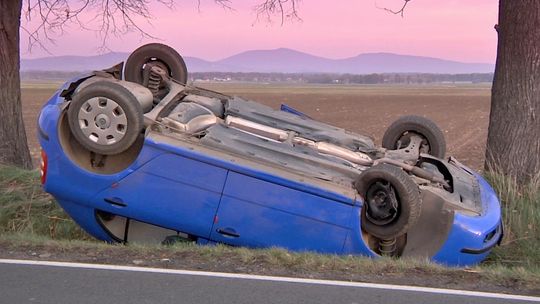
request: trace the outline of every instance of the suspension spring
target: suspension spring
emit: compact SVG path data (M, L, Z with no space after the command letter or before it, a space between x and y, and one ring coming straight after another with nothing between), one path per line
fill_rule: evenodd
M397 240L398 239L394 238L392 239L384 240L380 240L379 243L379 250L381 255L386 256L391 256L395 255L397 248Z
M148 88L155 96L158 92L160 87L161 81L161 76L158 74L151 71L150 70L148 81Z

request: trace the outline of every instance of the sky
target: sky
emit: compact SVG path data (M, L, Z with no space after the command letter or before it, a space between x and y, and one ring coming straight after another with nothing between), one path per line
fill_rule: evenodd
M315 55L334 59L352 57L362 53L381 52L425 56L468 62L495 63L497 38L494 26L497 22L498 0L414 0L410 1L403 18L384 11L380 7L399 8L403 0L302 0L299 6L300 21L286 20L282 26L278 16L270 22L266 20L257 20L253 7L262 0L231 0L232 10L224 9L210 0L202 0L198 10L196 0L176 0L174 9L167 8L156 1L150 1L150 8L153 18L148 21L141 19L136 21L143 29L159 39L143 39L136 33L110 37L106 44L110 51L129 52L141 45L150 42L161 42L174 47L180 54L210 60L218 60L247 50L262 49L289 48ZM29 53L26 33L21 30L21 57L28 58L67 55L96 55L102 53L100 36L94 31L81 30L78 25L68 25L64 34L54 36L54 43L45 42L48 52L34 46ZM96 12L90 12L82 19L92 28L91 18ZM23 20L23 25L29 30L35 25Z

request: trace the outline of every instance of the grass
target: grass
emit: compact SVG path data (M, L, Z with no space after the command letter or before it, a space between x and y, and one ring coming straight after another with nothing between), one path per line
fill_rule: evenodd
M73 222L50 196L42 191L39 180L39 173L36 171L28 171L10 167L0 166L0 233L26 233L31 235L46 236L52 239L89 239L89 237Z
M521 266L535 271L540 273L540 173L536 176L526 185L520 185L513 179L501 174L494 173L490 173L486 176L496 191L501 201L505 233L505 238L502 246L496 248L492 254L489 262L496 264Z
M104 257L119 256L118 261L124 264L141 256L147 259L159 260L181 256L185 264L178 266L196 269L200 269L199 264L204 265L203 269L235 271L268 274L289 274L320 278L332 278L350 280L362 280L362 276L384 275L383 281L394 274L403 276L430 275L436 277L462 278L469 275L507 286L509 282L518 282L533 289L540 285L540 232L538 227L540 216L540 179L534 179L529 185L518 187L516 183L501 175L493 174L488 177L502 200L506 237L504 243L493 252L488 260L479 266L469 269L448 268L422 260L381 258L373 259L351 256L338 256L309 253L294 253L279 249L265 249L257 250L224 246L199 246L189 243L180 243L171 247L130 244L130 246L111 245L93 240L75 224L51 198L41 190L38 173L34 171L26 171L10 167L0 166L0 247L21 248L40 248L46 251L50 249L60 250L64 252L91 252ZM199 265L189 265L190 259Z

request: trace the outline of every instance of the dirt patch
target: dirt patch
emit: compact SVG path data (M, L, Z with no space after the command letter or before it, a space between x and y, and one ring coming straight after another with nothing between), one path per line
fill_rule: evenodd
M184 246L179 248L141 248L118 245L114 246L92 243L63 246L55 241L46 241L41 244L0 240L0 258L46 260L120 265L237 273L348 281L423 286L441 288L530 295L540 295L537 281L525 281L509 278L493 278L479 270L450 269L437 266L426 267L396 263L392 260L378 261L356 257L338 257L290 253L280 250L248 250L221 246L215 247Z

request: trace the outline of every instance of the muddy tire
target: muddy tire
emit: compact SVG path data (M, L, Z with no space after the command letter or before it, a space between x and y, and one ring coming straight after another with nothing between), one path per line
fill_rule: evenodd
M142 46L135 50L129 57L126 62L124 73L125 80L142 84L144 80L143 72L144 68L147 64L156 64L166 69L172 78L183 84L187 83L187 67L182 57L172 48L166 45L157 43L150 43Z
M136 140L143 127L143 114L141 106L134 95L121 85L107 81L99 81L89 85L76 94L70 104L67 113L70 130L77 141L85 148L95 153L105 155L114 155L123 152L129 148Z
M410 115L401 117L389 126L385 133L382 140L382 146L387 149L393 150L403 148L407 145L407 137L413 134L420 135L423 140L421 152L429 154L439 158L444 158L446 151L446 144L443 132L434 122L426 118L419 116Z
M375 237L382 239L392 239L404 235L417 221L420 215L421 207L422 203L419 188L409 175L399 168L388 164L380 164L365 170L358 178L355 183L355 187L358 192L364 199L364 203L361 215L362 229Z

